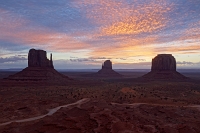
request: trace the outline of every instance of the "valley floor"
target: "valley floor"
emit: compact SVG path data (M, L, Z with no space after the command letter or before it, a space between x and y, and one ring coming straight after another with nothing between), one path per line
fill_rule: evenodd
M53 133L57 132L62 133L115 133L199 133L200 119L200 83L198 80L181 82L182 81L139 81L127 76L126 78L112 79L107 78L103 79L86 78L72 74L75 80L72 84L64 85L33 84L33 83L22 84L21 82L10 82L0 87L0 132L5 133L20 133L24 132L31 133Z

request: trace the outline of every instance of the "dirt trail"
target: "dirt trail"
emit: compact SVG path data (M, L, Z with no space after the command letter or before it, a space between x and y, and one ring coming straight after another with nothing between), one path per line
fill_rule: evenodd
M175 107L179 107L181 106L170 104L160 104L146 103L134 103L130 104L126 103L119 104L121 103L111 103L112 105L125 106L137 107L141 105L145 105L160 106L164 106ZM187 106L182 106L180 107L193 108L197 108L200 112L200 105L189 105Z
M69 104L56 107L57 108L50 109L48 113L44 115L39 116L25 119L19 120L15 120L3 123L0 124L0 126L4 126L12 123L15 122L19 123L20 122L27 122L37 120L43 118L47 116L53 115L55 113L60 109L62 108L66 108L71 106L76 105L76 107L80 107L80 105L85 103L91 100L89 98L85 98L83 99L82 99L74 103Z
M191 107L196 108L200 111L200 105L191 105L187 107Z
M14 122L20 123L21 122L28 122L44 118L44 117L53 115L55 113L60 109L63 108L72 107L70 106L75 107L73 106L81 108L80 107L81 105L90 101L90 99L89 98L85 98L83 99L82 99L74 103L69 104L56 107L57 108L50 109L48 113L44 115L39 116L25 119L19 120L15 120L3 123L0 124L0 126L4 126L10 124ZM134 103L130 104L126 103L121 104L119 103L111 103L111 105L120 106L129 106L134 108L139 106L142 105L146 105L161 106L168 106L175 107L179 107L181 106L175 105L160 104L146 103ZM182 106L182 107L193 108L197 108L200 112L200 105L189 105L187 106Z

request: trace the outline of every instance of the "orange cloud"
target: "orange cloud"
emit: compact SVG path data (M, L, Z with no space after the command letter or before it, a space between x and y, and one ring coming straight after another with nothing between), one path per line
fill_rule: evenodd
M139 11L135 12L129 16L126 17L121 20L121 21L111 24L111 26L103 27L102 29L102 33L106 35L111 35L130 34L135 34L146 33L150 33L160 29L166 26L169 19L165 14L167 12L171 9L164 6L160 6L162 5L151 3L153 4L144 5L144 6L142 9L138 9ZM142 10L142 13L139 12Z
M92 52L89 54L95 57L104 56L108 58L127 58L141 56L150 57L156 54L155 50L153 45L149 45L149 44L154 42L157 39L153 37L152 38L151 37L144 39L143 38L139 39L127 39L121 42L117 45L107 45L103 46L100 48L94 48Z
M88 57L90 55L97 57L104 55L111 58L120 57L142 56L151 56L155 54L154 44L157 44L158 36L156 35L142 36L144 37L134 36L131 35L139 35L143 33L152 33L156 31L162 30L167 24L170 20L167 15L173 7L172 3L167 3L165 0L151 1L150 2L137 5L135 4L129 4L124 1L106 0L99 1L91 0L83 0L81 1L75 2L76 7L82 9L83 12L86 12L88 18L94 23L100 25L94 33L90 35L91 40L99 40L99 47L93 47L91 53L88 53ZM107 40L109 42L110 39L110 43L102 43ZM139 2L139 0L135 0L135 2Z
M186 53L184 52L191 53L199 53L200 49L200 45L198 44L193 44L195 45L190 45L179 47L181 46L177 47L179 46L172 47L168 47L164 49L163 47L163 51L166 50L164 51L175 52L178 53L176 52L182 53Z
M125 1L103 0L96 2L98 1L90 0L83 0L75 3L79 5L78 7L85 11L87 15L85 15L95 23L100 24L100 29L101 35L110 35L131 34L135 34L147 32L152 32L162 28L166 25L169 20L169 19L166 14L167 13L171 10L172 6L172 5L163 0L154 1L150 1L150 2L137 5L131 4L126 3ZM140 2L139 0L135 0L135 3Z

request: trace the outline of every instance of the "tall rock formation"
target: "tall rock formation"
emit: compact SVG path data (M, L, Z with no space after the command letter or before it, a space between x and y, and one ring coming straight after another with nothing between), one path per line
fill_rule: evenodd
M54 69L52 58L52 54L51 53L50 60L46 57L46 51L42 50L40 50L30 49L28 55L28 67L17 73L13 75L11 75L7 78L5 78L9 80L22 81L51 81L49 82L55 81L57 82L58 81L60 82L65 81L70 79L66 76L61 74Z
M110 60L106 60L102 65L102 69L100 70L96 73L88 75L86 76L97 77L122 77L122 75L116 72L112 69L112 62Z
M46 51L42 50L29 49L31 50L29 50L28 59L28 67L47 67L54 68L53 66L52 57L52 53L50 58L50 59L51 60L47 59L46 54L47 56Z
M176 70L176 61L174 57L170 54L161 54L157 55L154 59L153 57L152 62L151 72L150 72L143 76L141 77L143 78L150 79L148 80L155 79L170 79L168 80L174 79L178 79L176 80L183 79L187 79L187 78L178 72Z
M170 54L160 54L158 55L154 58L152 60L152 66L151 71L176 71L176 61L174 57Z
M102 65L102 69L112 69L112 62L110 60L106 60Z

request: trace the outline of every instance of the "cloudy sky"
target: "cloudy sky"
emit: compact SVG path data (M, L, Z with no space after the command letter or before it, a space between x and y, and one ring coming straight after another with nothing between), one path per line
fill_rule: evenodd
M23 68L27 66L27 55L30 48L41 49L46 50L48 54L53 53L54 66L58 69L75 69L100 68L103 61L107 59L112 60L114 68L131 69L146 68L150 68L152 58L158 54L173 54L177 61L178 68L200 68L200 0L0 0L0 69L9 68Z

